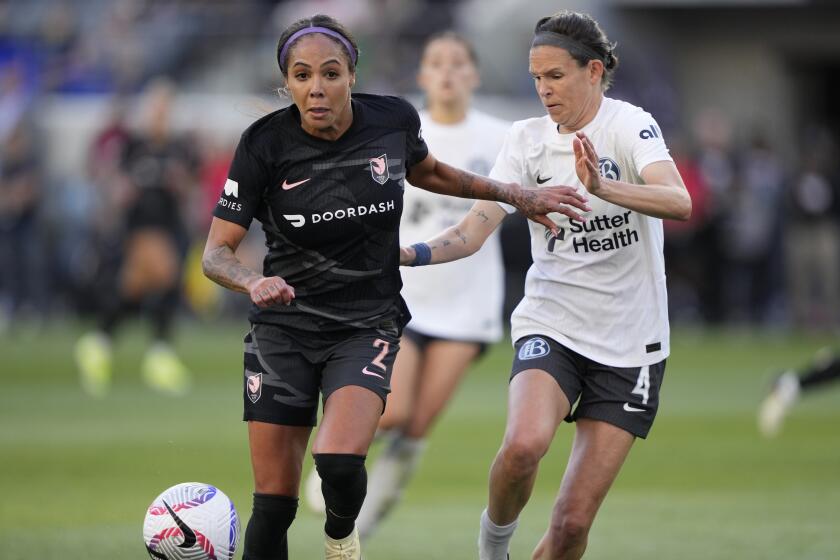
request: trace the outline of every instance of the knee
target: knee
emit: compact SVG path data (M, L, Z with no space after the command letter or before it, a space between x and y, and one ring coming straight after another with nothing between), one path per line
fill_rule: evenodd
M592 524L592 519L583 513L572 510L563 510L565 511L555 512L550 527L552 546L554 553L562 553L568 550L575 550L586 544L588 538L588 534Z
M547 445L538 438L528 437L512 437L504 443L499 454L502 463L509 476L513 478L526 478L532 475L537 468L540 460L544 455L547 449Z
M315 454L314 457L317 471L323 481L321 487L328 512L346 518L355 518L358 514L364 501L367 491L367 476L364 465L365 455L337 454Z
M319 453L314 455L315 465L324 487L338 490L346 490L358 488L366 489L365 455Z

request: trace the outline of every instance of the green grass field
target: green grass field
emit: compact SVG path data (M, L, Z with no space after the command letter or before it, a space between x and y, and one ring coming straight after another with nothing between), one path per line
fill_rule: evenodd
M187 399L159 397L141 384L138 368L146 338L142 329L129 330L116 344L118 374L112 396L98 402L85 397L77 386L71 351L80 326L63 324L0 339L0 560L146 559L140 535L145 508L158 493L174 483L195 480L216 484L235 501L245 524L250 512L251 478L241 406L241 341L245 323L222 326L182 325L177 347L196 374L197 387ZM808 397L794 410L780 437L769 442L758 437L754 414L774 369L804 363L818 347L832 343L828 337L726 332L713 334L676 330L664 385L660 412L649 439L638 443L605 503L593 529L587 559L840 559L840 386ZM433 435L421 467L401 506L364 550L366 560L474 559L479 514L485 503L487 469L500 441L505 415L505 389L511 351L506 343L497 347L475 367ZM523 515L511 549L513 560L526 559L543 531L566 460L572 428L564 426L543 464L533 497ZM289 536L293 559L322 559L322 519L301 508Z

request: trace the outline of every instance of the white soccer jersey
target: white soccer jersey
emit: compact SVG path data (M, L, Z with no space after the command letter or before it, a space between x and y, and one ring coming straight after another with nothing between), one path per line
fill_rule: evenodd
M588 195L590 209L586 223L573 222L561 214L549 215L561 228L557 239L542 225L529 221L533 264L527 273L524 297L511 317L512 340L531 334L544 335L597 362L615 367L638 367L659 362L669 355L669 335L662 221ZM626 102L604 98L596 117L582 129L591 140L600 159L601 176L636 184L644 184L639 174L649 164L660 161L672 161L658 126L650 114ZM588 194L576 175L572 141L575 134L560 134L549 116L515 122L490 175L495 179L531 186L563 185L577 187L579 193Z
M401 269L404 283L402 292L413 318L408 326L426 335L449 339L491 342L499 340L502 334L501 308L503 300L503 267L498 235L493 234L480 250L468 258L439 265ZM426 111L420 111L423 136L432 153L441 161L483 175L488 175L511 124L471 109L463 121L454 125L445 125L434 122ZM403 244L425 241L439 234L442 230L459 223L476 201L434 194L418 188L406 188L399 236Z

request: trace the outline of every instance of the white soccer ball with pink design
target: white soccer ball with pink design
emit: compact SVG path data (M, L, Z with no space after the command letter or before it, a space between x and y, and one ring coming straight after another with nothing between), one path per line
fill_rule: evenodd
M194 482L177 484L166 490L157 497L148 508L144 522L143 535L146 548L151 558L162 560L232 560L241 533L239 518L232 502L222 491L211 485Z

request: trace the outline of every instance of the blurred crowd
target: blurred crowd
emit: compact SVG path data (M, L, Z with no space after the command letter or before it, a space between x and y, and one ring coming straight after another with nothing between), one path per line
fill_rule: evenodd
M816 126L802 130L801 153L785 158L765 132L756 129L739 138L719 112L711 110L698 116L688 142L672 142L672 152L692 197L694 210L690 222L665 222L665 248L673 319L716 324L788 325L812 329L836 329L840 310L840 235L840 168L837 161L837 138L829 129Z
M233 73L255 91L264 93L279 85L275 68L243 68L223 56L237 49L271 51L282 24L317 11L332 13L357 33L367 58L359 71L368 91L412 93L416 46L433 31L456 25L456 2L412 2L399 9L389 0L370 0L358 11L341 2L243 2L120 0L113 2L0 2L0 332L22 319L40 321L67 313L94 313L112 262L120 259L119 241L127 209L151 172L141 154L127 148L143 143L169 149L164 175L176 198L185 225L181 254L185 261L183 311L201 314L243 305L241 298L224 299L202 279L195 253L202 247L212 208L223 185L236 136L220 141L204 135L199 127L171 127L171 103L184 88L202 88ZM659 120L693 199L694 211L689 223L666 222L666 256L673 321L697 324L745 324L827 329L840 327L840 172L837 131L817 125L803 127L800 154L784 153L763 130L740 131L712 108L689 123ZM97 132L83 150L87 157L73 177L49 174L45 123L40 117L45 97L97 94L109 100L108 118L95 124ZM507 246L512 275L524 275L524 246ZM411 18L412 11L431 6L434 18ZM259 267L260 247L248 247L254 267ZM510 244L523 242L520 236L503 236ZM658 108L642 101L657 116Z

